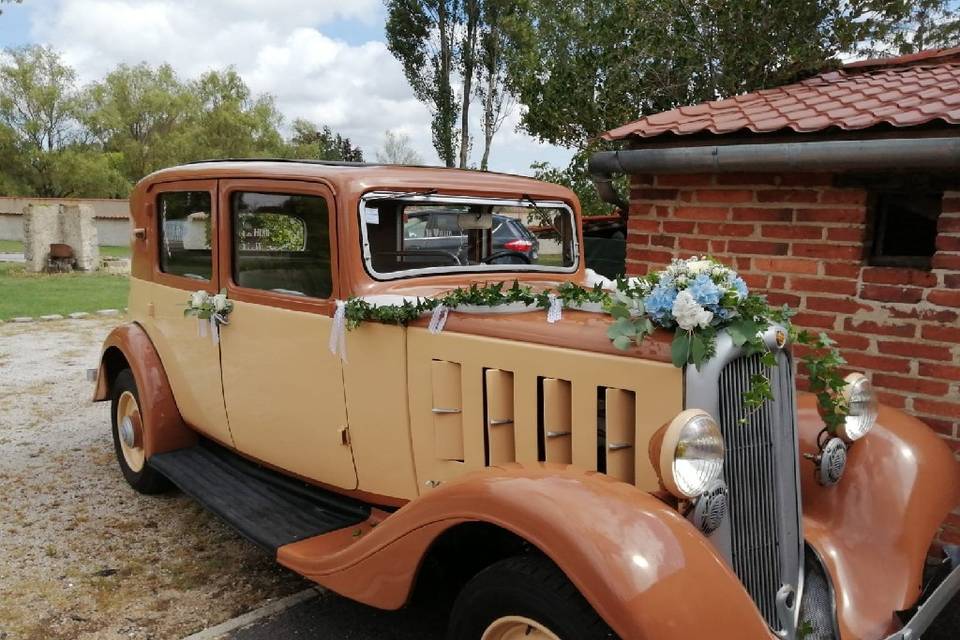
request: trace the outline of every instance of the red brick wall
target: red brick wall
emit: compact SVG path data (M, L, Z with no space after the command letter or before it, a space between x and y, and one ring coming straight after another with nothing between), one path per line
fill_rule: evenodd
M627 273L635 276L660 267L672 258L707 253L736 268L752 289L764 291L775 305L786 303L799 311L794 321L801 327L827 331L839 344L852 369L864 371L871 377L882 401L920 417L948 441L960 458L960 192L946 193L932 271L865 266L863 245L867 222L866 191L860 188L835 188L830 174L754 174L633 176L627 246ZM948 519L945 537L960 543L960 514Z

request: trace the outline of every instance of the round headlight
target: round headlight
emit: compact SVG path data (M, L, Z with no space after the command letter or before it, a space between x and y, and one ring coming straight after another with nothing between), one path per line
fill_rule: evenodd
M876 421L878 413L878 405L875 393L870 382L864 375L857 373L851 373L845 379L846 385L843 392L848 406L848 414L840 428L838 435L848 443L860 439L868 433Z
M725 450L724 441L718 425L707 412L697 409L691 409L682 412L668 425L663 435L659 458L659 470L661 479L666 489L678 498L687 499L697 497L706 491L714 481L721 477Z

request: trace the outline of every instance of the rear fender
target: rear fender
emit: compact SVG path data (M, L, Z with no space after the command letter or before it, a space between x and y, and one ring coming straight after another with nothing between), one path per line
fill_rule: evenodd
M881 405L876 424L866 437L850 446L845 474L835 486L825 488L815 481L813 464L801 459L801 471L805 537L826 566L836 591L836 611L842 638L881 638L901 628L893 612L910 608L920 596L924 564L930 546L944 517L960 502L960 467L945 442L921 421L898 410ZM816 437L823 427L813 395L801 394L797 401L801 453L816 453Z
M287 545L278 549L279 562L313 580L354 599L383 608L398 608L406 602L422 559L438 535L462 522L484 522L506 529L539 549L559 566L607 623L622 637L636 640L672 637L766 638L770 633L748 594L708 541L679 513L643 491L600 474L557 465L540 464L486 469L470 474L417 498L374 527L360 527Z
M115 327L105 340L102 351L93 401L106 401L111 399L116 378L122 369L128 367L132 370L137 386L140 408L144 426L143 442L145 455L148 459L154 454L190 446L196 443L197 436L184 422L177 406L159 355L144 329L135 322Z

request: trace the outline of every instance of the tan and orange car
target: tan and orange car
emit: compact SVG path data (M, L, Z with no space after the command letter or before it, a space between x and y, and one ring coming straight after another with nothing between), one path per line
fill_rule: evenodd
M260 160L203 162L159 171L139 182L131 199L134 233L129 323L115 329L105 342L94 399L112 402L112 427L120 468L133 489L154 494L175 484L297 573L350 598L387 610L403 607L426 566L439 566L457 581L448 634L455 639L728 638L918 638L937 616L953 614L960 582L959 556L949 547L938 564L928 559L940 522L960 501L959 467L944 443L919 421L887 406L855 418L866 435L826 461L816 444L823 425L810 394L796 393L789 365L772 379L773 400L740 425L741 390L760 364L722 336L707 366L678 369L671 362L669 337L656 334L626 353L611 346L607 315L567 309L561 322L548 324L541 313L450 313L442 332L431 331L426 316L405 326L369 322L345 333L344 344L329 348L339 301L353 297L432 296L469 284L517 280L534 288L586 282L577 198L565 188L520 177L445 169ZM505 218L553 226L536 251L494 242L494 223ZM208 324L184 313L191 293L225 294L232 305L228 319L217 315ZM791 365L790 346L774 330L766 339L781 362ZM723 435L720 446L701 446L711 433Z

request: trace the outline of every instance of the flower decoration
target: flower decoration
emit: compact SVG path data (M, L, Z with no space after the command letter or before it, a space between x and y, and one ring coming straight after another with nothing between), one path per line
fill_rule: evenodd
M226 317L233 311L233 302L227 298L226 289L212 296L207 291L199 290L192 293L184 310L184 316L193 316L201 320L208 320L213 318L222 324L226 324Z
M353 329L368 320L405 325L429 312L446 317L446 312L461 307L492 307L515 306L546 309L548 324L560 321L560 307L601 311L609 314L613 319L606 332L616 349L628 350L659 329L674 331L671 353L674 366L701 366L715 354L717 337L723 330L746 355L762 354L761 361L768 370L776 365L776 359L762 339L763 332L776 322L787 328L794 342L812 347L817 350L803 359L813 389L822 391L819 403L829 429L843 421L846 408L837 398L840 366L845 363L827 336L815 337L790 326L790 310L771 308L763 296L750 293L747 284L735 271L712 258L695 256L690 258L673 260L665 269L640 277L600 282L589 288L573 283L563 283L552 289L537 291L516 281L507 288L506 283L476 284L452 290L440 296L392 305L373 304L361 298L351 298L344 303L346 329ZM769 379L766 374L755 374L742 396L744 407L748 412L756 410L773 397Z

